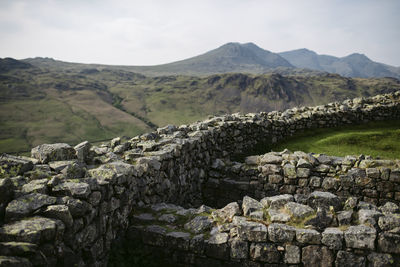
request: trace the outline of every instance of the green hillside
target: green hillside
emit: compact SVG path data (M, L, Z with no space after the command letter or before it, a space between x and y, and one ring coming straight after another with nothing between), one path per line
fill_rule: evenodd
M9 59L0 63L0 152L8 152L26 150L38 144L49 142L65 142L73 144L86 140L93 141L120 136L133 136L167 124L185 124L206 118L211 115L239 112L243 113L278 110L283 110L294 106L315 105L361 96L367 96L399 90L400 82L392 78L368 79L352 79L330 74L308 75L293 75L265 74L261 75L232 73L211 75L206 77L184 76L171 76L149 77L124 70L101 68L87 68L70 66L66 69L33 66L19 61Z

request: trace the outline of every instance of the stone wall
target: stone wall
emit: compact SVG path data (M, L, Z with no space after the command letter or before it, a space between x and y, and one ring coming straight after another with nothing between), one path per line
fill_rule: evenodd
M394 218L399 216L399 206L390 202L378 207L350 196L342 207L338 197L331 193L315 191L306 197L304 204L300 204L293 195L287 194L264 198L259 201L247 196L243 198L241 207L237 202L232 202L220 209L214 210L204 205L197 209L184 209L179 206L164 203L147 206L137 211L131 217L131 223L124 241L120 241L119 246L113 252L111 258L111 266L126 263L130 256L140 249L149 252L149 257L140 259L143 266L150 266L156 262L162 266L400 266L400 240L399 233L400 220Z
M245 163L233 162L228 160L216 159L209 173L209 179L204 183L203 192L204 203L214 207L221 207L232 201L236 201L247 195L252 197L259 198L281 194L296 194L299 198L315 190L325 191L335 193L343 200L350 196L357 196L361 200L376 204L383 204L389 201L398 204L400 203L400 160L383 160L373 159L362 155L357 157L353 156L339 157L300 152L282 151L284 152L270 152L264 155L247 157Z
M153 132L127 140L116 138L108 144L97 147L84 142L73 148L66 144L42 145L32 149L32 158L5 155L1 156L0 205L0 256L0 263L7 266L56 265L106 265L112 241L118 236L123 235L129 224L129 215L139 207L154 203L169 202L187 207L196 206L208 201L202 190L215 176L221 162L217 160L229 161L230 157L250 150L259 143L274 142L299 130L317 127L331 127L351 123L360 123L373 120L400 119L400 92L363 99L356 99L315 107L294 108L287 111L241 115L237 114L214 117L204 121L178 127L170 125ZM270 174L264 174L270 179L254 187L254 196L262 196L261 184L267 196L274 188ZM398 199L392 188L393 196L381 196L377 185L371 190L377 190L379 197L374 198L379 202ZM292 185L298 187L302 180L297 176Z

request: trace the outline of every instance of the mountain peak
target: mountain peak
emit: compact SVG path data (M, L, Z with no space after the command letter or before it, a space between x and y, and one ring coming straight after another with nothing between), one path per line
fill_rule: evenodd
M365 60L371 61L365 54L359 53L353 53L343 58L346 59L346 58L349 59Z

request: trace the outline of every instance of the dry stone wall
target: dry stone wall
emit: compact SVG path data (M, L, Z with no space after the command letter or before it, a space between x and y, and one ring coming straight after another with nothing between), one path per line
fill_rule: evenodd
M141 207L157 203L172 203L186 207L197 207L203 203L217 201L206 189L217 175L225 175L221 165L229 165L231 156L249 151L260 143L275 142L300 130L317 127L331 127L351 123L360 123L373 120L400 119L400 92L368 98L361 98L315 107L294 108L287 111L241 115L237 114L214 117L204 121L178 127L170 125L153 132L127 140L117 138L106 144L97 147L85 142L74 147L64 144L45 144L32 149L32 158L1 155L0 184L0 256L0 266L63 266L67 265L86 266L102 266L107 264L112 242L118 237L124 236L134 213ZM306 194L305 178L310 186L315 166L328 165L329 171L321 172L320 178L324 180L332 178L330 168L337 166L320 161L310 169L310 177L301 177L308 168L299 165L300 159L292 159L284 153L276 156L282 158L280 174L272 174L265 171L262 161L254 161L260 168L249 168L244 178L251 176L246 194L260 197L276 193ZM365 168L366 178L377 179L370 193L362 192L364 200L382 205L387 199L398 204L398 182L395 177L397 169L390 169L389 174L379 167L379 178L369 170ZM359 192L356 186L354 191L343 189L341 197ZM393 187L386 191L380 188L387 188L391 184L378 185L380 180L393 183ZM398 240L398 233L389 233L389 240ZM309 253L318 253L326 248L319 247ZM221 192L228 191L222 189L221 184L214 188ZM283 251L296 249L285 245ZM253 175L263 181L253 182ZM283 183L277 182L280 178L276 175L282 175ZM351 169L360 169L355 165L350 165ZM316 189L325 189L321 183ZM281 234L286 236L286 231L282 229ZM247 258L251 262L259 260ZM278 163L271 164L279 168ZM296 178L291 174L296 171ZM227 196L226 202L232 200Z
M400 160L380 160L362 156L353 156L339 157L323 155L316 155L311 153L283 151L284 152L271 152L264 155L247 157L245 163L233 162L221 159L216 159L209 174L209 178L203 187L203 197L205 204L215 207L221 207L232 201L236 201L246 195L259 198L281 194L294 194L299 198L316 190L331 192L339 196L343 201L350 196L358 196L360 200L375 204L383 204L389 201L398 204L400 203Z

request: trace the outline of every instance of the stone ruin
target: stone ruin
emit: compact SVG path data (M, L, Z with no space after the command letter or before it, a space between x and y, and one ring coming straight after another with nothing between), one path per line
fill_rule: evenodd
M234 156L244 154L262 144L273 143L304 129L336 126L379 120L400 119L400 92L366 98L361 98L314 107L293 108L286 111L240 115L236 114L214 117L204 121L178 127L171 125L131 139L117 138L98 147L85 142L73 147L66 144L44 144L32 149L31 157L20 157L3 154L0 159L0 266L119 266L131 258L138 265L156 266L156 261L165 266L400 266L400 160L381 160L363 156L336 157L309 153L284 151L246 157L242 162L234 162Z

